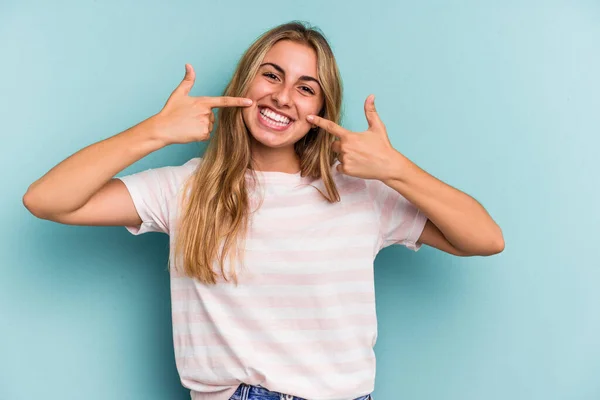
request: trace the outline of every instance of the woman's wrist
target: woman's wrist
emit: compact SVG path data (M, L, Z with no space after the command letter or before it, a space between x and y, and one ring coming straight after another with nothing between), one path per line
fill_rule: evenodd
M145 120L137 126L139 133L149 145L151 147L155 148L154 151L167 146L173 143L165 128L165 127L160 118L160 114L156 114Z

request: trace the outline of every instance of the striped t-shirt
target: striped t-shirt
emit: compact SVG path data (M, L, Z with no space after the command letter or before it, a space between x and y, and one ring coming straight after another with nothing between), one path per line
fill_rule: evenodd
M190 389L192 400L228 400L240 383L259 385L271 390L313 400L348 400L370 393L374 390L375 358L373 349L377 336L373 262L380 249L393 244L402 244L416 251L420 246L417 242L427 218L401 195L380 181L355 178L339 173L334 165L331 170L341 198L341 202L329 203L315 187L326 193L322 181L287 173L258 171L259 190L250 193L251 205L263 204L250 217L244 252L244 269L237 268L239 285L222 281L214 285L206 285L177 272L177 265L170 268L174 350L177 369L183 385ZM170 234L172 261L179 202L184 182L195 170L201 159L195 158L181 166L152 169L120 178L127 186L142 222L141 226L126 228L134 234L156 231Z

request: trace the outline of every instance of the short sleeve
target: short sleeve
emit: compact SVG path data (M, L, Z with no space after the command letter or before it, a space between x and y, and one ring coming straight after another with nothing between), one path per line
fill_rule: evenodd
M418 251L422 244L417 242L425 226L427 218L420 210L395 190L378 180L366 180L367 188L370 197L373 202L375 210L379 219L379 223L382 242L381 248L387 247L394 244L401 244L414 251Z
M171 166L145 170L134 174L118 177L127 188L142 222L140 226L125 227L129 232L135 235L139 235L148 232L160 232L169 234L174 213L177 211L178 197L185 181L194 170L198 163L198 159L193 159L180 166Z

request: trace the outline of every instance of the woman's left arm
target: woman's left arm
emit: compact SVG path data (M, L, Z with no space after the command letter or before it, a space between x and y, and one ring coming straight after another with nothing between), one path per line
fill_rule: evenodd
M413 204L428 217L428 221L418 241L456 255L464 256L479 255L486 256L500 253L504 248L504 241L502 231L481 204L465 193L441 181L420 168L399 152L395 151L390 162L390 167L391 176L382 181L395 190Z
M370 127L364 132L352 132L332 122L316 116L309 116L308 121L323 128L338 138L332 145L332 149L336 152L341 163L338 167L339 172L364 179L378 179L399 193L427 216L428 220L418 242L423 243L455 255L464 256L497 254L504 249L504 241L501 229L494 221L481 204L465 193L452 187L424 171L402 154L393 148L389 140L385 126L377 114L374 103L374 96L369 96L365 103L365 114Z

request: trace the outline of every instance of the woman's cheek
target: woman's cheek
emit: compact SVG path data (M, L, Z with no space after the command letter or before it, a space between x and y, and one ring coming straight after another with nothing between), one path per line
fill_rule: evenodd
M319 99L319 100L311 102L310 109L311 110L309 114L314 115L319 115L320 112L323 107L324 103L323 100Z
M311 101L304 103L302 108L302 112L304 115L304 119L309 115L318 115L319 112L321 108L321 106L320 102Z

